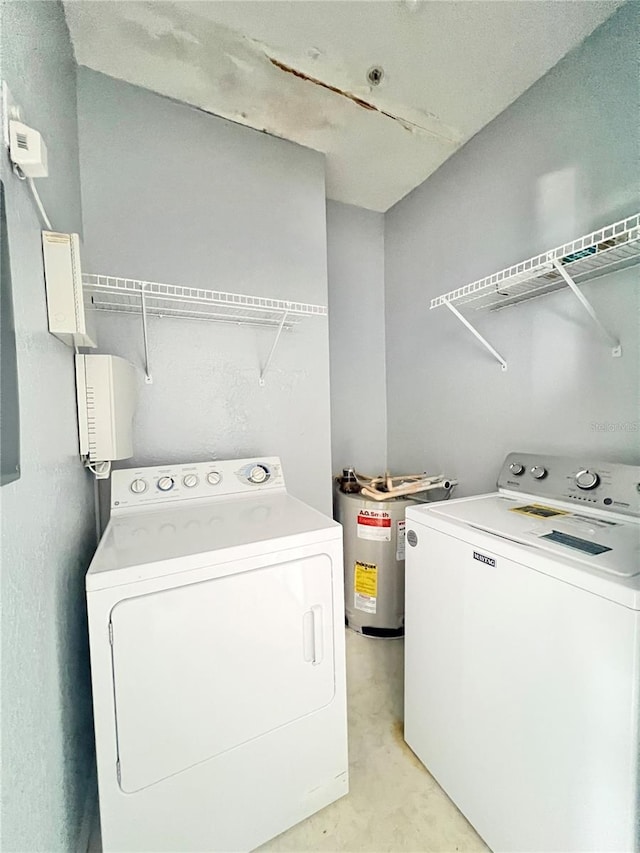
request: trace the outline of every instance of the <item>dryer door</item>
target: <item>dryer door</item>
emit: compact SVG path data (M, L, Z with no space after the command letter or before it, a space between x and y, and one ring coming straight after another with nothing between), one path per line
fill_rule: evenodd
M112 609L113 669L121 789L132 793L264 734L330 703L334 694L332 564L328 555L319 555L157 592L122 601Z

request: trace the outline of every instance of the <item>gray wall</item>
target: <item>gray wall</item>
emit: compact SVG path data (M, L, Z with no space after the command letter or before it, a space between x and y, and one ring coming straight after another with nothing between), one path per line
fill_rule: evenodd
M429 311L429 299L638 211L639 145L638 33L640 4L628 4L386 215L386 322L390 465L395 468L441 470L460 478L459 496L493 488L501 460L509 450L575 454L637 464L639 446L639 337L638 268L616 273L583 287L604 321L622 340L624 358L614 359L571 292L563 292L493 314L476 314L477 327L509 361L506 373L445 308Z
M38 215L26 186L8 172L3 154L18 354L22 455L22 478L1 490L2 514L2 849L9 851L65 851L76 848L92 770L93 752L84 589L84 573L95 545L91 478L83 469L78 458L73 351L48 334ZM23 110L23 118L42 132L48 146L50 177L36 181L55 229L80 231L81 216L76 113L75 67L61 4L11 2L2 5L2 75Z
M343 467L352 466L363 473L376 474L385 470L387 455L387 432L384 303L384 216L352 206L334 202L327 202L327 230L329 285L329 324L331 371L331 423L333 472L338 474Z
M78 94L83 209L85 233L84 264L85 271L327 305L326 225L323 157L315 152L226 121L81 67ZM273 330L154 318L149 325L154 385L140 384L140 401L136 418L134 462L146 464L270 454L281 455L290 492L323 511L331 510L328 327L326 318L309 318L283 336L264 387L258 385L259 366L267 357L274 335ZM138 366L143 362L139 318L109 314L98 319L101 350L125 357Z

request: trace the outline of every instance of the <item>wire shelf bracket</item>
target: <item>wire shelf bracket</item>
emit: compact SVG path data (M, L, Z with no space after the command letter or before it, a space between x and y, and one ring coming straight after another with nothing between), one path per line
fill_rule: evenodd
M605 275L640 263L640 212L544 253L432 299L430 309L445 306L466 326L505 369L504 360L458 310L459 306L469 303L477 310L497 311L559 290L568 286L586 311L602 336L610 343L612 356L619 358L622 354L621 342L601 323L595 310L578 285Z
M609 342L612 348L611 353L612 357L622 357L622 348L619 340L611 333L607 329L602 323L598 317L593 307L561 263L555 258L553 265L589 315L602 336Z
M491 354L500 364L503 371L507 371L507 362L500 354L477 330L455 307L452 303L445 301L444 304L451 312L477 339Z
M168 318L201 320L243 326L258 326L276 329L276 335L268 356L259 374L260 385L264 386L266 373L271 365L283 331L289 331L304 319L310 317L327 317L327 306L294 302L270 298L158 283L140 280L93 274L83 274L83 288L88 297L87 303L95 310L135 314L141 315L144 352L145 382L150 385L153 381L149 351L148 316Z
M259 380L260 387L264 387L265 383L265 377L270 365L279 342L287 317L287 312L285 311L282 316L275 338L265 363L260 373Z
M140 291L141 311L145 367L145 381L148 385L153 383L150 366L148 340L147 323L147 317L145 284L142 283Z

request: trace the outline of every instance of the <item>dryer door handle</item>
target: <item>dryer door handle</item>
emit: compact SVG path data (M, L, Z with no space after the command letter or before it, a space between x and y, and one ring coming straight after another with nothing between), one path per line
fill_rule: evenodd
M313 605L310 610L304 613L303 620L303 637L304 659L314 665L321 663L324 654L323 641L323 630L322 609L322 605Z

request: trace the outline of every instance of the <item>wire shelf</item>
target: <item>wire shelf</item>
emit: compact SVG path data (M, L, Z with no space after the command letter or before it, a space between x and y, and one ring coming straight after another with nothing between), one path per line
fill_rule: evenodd
M505 269L455 290L432 299L430 305L431 309L445 305L460 305L473 302L476 310L497 310L556 291L566 286L566 281L554 262L568 272L575 283L581 283L640 262L640 213L577 239L569 243Z
M83 288L88 297L90 306L95 310L138 314L142 312L143 293L146 313L153 316L201 320L242 325L254 325L290 329L307 316L327 316L327 310L325 306L201 289L103 275L83 274Z

